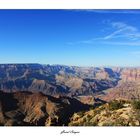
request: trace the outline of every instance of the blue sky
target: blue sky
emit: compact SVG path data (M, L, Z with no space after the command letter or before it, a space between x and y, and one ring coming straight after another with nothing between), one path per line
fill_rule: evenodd
M140 66L140 10L0 10L0 63L30 63L53 64L73 65L80 66Z

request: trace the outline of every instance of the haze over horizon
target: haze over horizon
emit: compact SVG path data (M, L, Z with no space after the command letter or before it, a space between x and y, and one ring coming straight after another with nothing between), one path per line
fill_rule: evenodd
M0 10L0 48L1 52L0 59L0 63L30 63L51 64L55 64L77 66L124 66L136 67L140 66L140 23L139 25L140 17L140 10Z
M75 65L61 64L51 64L47 63L49 64L45 63L47 64L42 63L38 63L26 62L28 63L24 62L26 63L22 62L18 62L20 63L0 63L0 65L27 65L25 64L30 65L30 64L32 65L36 64L34 65L43 65L58 66L64 66L73 67L90 68L94 67L95 69L95 67L100 68L116 68L114 67L118 68L116 67L121 68L140 68L140 66L119 66L115 65L117 66L109 65Z

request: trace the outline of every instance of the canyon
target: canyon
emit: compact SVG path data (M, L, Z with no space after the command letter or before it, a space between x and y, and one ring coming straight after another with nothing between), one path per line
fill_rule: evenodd
M140 99L140 67L109 67L111 68L103 67L79 67L75 66L53 65L29 64L0 64L0 125L11 126L62 126L73 125L75 120L74 114L83 111L88 113L89 112L104 105L105 106L112 101L117 100L129 101L129 102ZM132 108L130 112L133 112ZM77 120L81 120L80 118Z

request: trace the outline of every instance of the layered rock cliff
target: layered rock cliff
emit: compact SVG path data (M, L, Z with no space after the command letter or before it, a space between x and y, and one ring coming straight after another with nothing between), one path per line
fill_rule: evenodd
M70 95L84 95L93 94L100 91L116 86L118 81L118 76L116 72L109 68L95 68L91 67L87 68L79 67L73 67L57 65L52 65L28 64L1 64L0 67L0 88L2 91L9 92L24 91L41 92L45 94L53 95L57 94Z
M71 116L72 116L74 112L77 112L81 110L85 110L89 109L89 105L82 104L81 102L73 98L59 96L58 98L47 95L43 95L42 93L20 92L16 93L8 93L0 92L0 125L9 126L60 126L67 125Z

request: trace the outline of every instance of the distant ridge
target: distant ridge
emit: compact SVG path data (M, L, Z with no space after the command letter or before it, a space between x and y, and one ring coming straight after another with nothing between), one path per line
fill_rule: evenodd
M95 95L104 94L104 90L108 90L108 89L116 87L119 83L126 82L135 82L140 81L140 68L127 68L115 67L111 68L103 67L80 67L76 66L54 65L49 65L51 64L44 65L37 63L26 63L16 64L12 63L14 64L0 64L0 90L7 92L27 91L32 92L41 92L48 95L62 95L69 96L90 95ZM125 84L128 85L130 84Z

